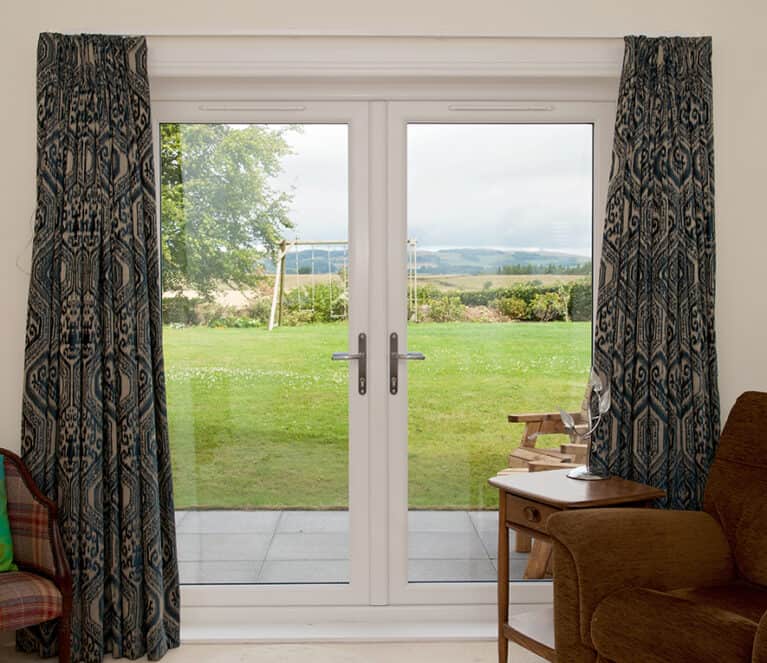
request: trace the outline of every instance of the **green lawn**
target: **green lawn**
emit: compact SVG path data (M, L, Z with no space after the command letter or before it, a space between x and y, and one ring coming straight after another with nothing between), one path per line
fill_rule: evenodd
M330 353L347 348L345 324L319 324L268 331L261 329L164 328L164 338L169 415L176 507L271 508L330 508L347 506L347 448L346 364L330 362ZM485 481L506 463L508 452L518 445L521 428L506 422L506 413L578 407L583 395L590 362L590 323L507 323L489 324L458 322L410 325L409 349L426 353L427 361L410 364L409 476L411 508L490 508L497 505L497 495Z

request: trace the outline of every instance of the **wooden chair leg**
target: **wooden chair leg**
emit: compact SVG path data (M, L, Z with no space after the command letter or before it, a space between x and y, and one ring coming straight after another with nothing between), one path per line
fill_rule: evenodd
M552 552L552 544L547 541L543 541L539 539L533 539L532 550L529 556L524 576L524 579L544 579Z
M59 663L70 663L71 657L71 639L70 630L68 626L65 627L62 622L59 627L58 645L59 653Z
M530 553L532 544L532 538L529 534L517 531L515 534L515 552L522 553Z
M71 631L72 609L72 599L71 588L65 587L63 591L63 606L62 615L59 621L58 630L58 639L59 663L70 663L71 659Z

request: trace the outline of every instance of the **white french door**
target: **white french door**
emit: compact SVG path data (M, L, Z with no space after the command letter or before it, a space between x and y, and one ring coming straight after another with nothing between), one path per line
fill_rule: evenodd
M180 572L185 605L350 605L367 603L370 589L369 492L368 487L370 409L366 383L371 380L369 326L370 259L368 109L366 102L312 102L250 104L158 102L153 106L165 291L165 348L171 449L173 457ZM194 304L196 319L178 321L170 303ZM254 247L272 258L258 265L246 256L238 263L238 253ZM204 292L206 273L221 275L210 279L210 292ZM243 262L254 270L252 276L236 269ZM184 285L174 286L175 271Z
M506 465L506 456L518 443L504 419L516 407L524 411L532 393L540 389L543 409L579 406L591 356L591 323L429 322L428 304L419 304L422 291L443 289L433 301L444 307L430 319L457 320L471 312L492 315L485 307L462 306L483 294L533 280L542 285L562 279L589 279L593 276L497 275L480 265L474 273L446 275L452 269L439 265L462 253L465 259L513 260L507 256L536 256L531 247L550 259L581 260L590 273L594 255L598 257L599 219L605 200L613 105L606 103L427 102L389 102L387 110L388 161L387 333L397 335L400 353L425 352L426 362L398 361L397 394L389 394L387 406L389 487L389 600L395 603L494 603L497 498L486 482L488 477ZM523 581L525 557L521 552L511 562L515 604L551 600L549 583ZM436 449L445 459L435 470L426 459ZM461 292L468 283L479 295ZM442 481L452 488L434 490Z
M165 364L177 390L168 396L181 547L188 557L181 556L184 603L190 606L365 606L494 604L494 502L485 480L505 464L505 455L518 442L504 427L505 416L520 397L519 386L503 379L511 361L516 370L535 375L541 360L519 349L524 342L537 347L536 327L501 319L467 322L463 315L497 316L498 303L487 298L505 282L501 263L465 265L493 250L529 249L531 240L509 237L502 214L483 222L482 208L497 208L516 173L527 188L534 179L541 191L531 223L546 223L545 209L558 209L557 191L568 189L585 211L574 234L563 216L560 224L563 237L577 237L581 265L598 255L599 213L605 204L612 103L519 103L416 101L297 101L278 102L156 102L153 107L157 164L162 162L163 125L264 127L263 138L293 128L297 145L315 146L317 159L295 167L314 194L303 199L320 218L333 186L325 178L336 166L322 161L334 140L343 159L345 208L324 225L306 215L308 225L283 236L283 284L299 293L298 312L306 315L320 286L345 288L343 310L328 328L339 346L312 346L311 324L272 331L223 330L216 338L218 365L204 367L193 348L209 348L213 332L167 326ZM208 440L213 422L194 419L202 401L217 394L208 383L244 380L226 394L226 412L214 445ZM248 364L255 352L291 354L291 344L307 362L285 371ZM518 604L551 600L548 583L522 582L520 573L511 598ZM575 335L548 338L549 348L569 342L570 356L590 356L590 329L582 324ZM485 163L489 181L509 164L509 172L482 193L456 170ZM540 142L543 168L531 179L518 155L503 151ZM278 479L267 468L281 448L296 459ZM309 410L322 400L324 409L292 428L291 412ZM320 441L302 455L288 445L292 435ZM457 274L435 265L466 248ZM178 191L193 198L192 170L179 180ZM536 249L545 256L569 248L566 240ZM476 306L460 290L469 282L482 303ZM581 177L565 182L571 161L577 162ZM474 217L455 202L473 197ZM345 354L349 364L331 364L331 352ZM344 389L332 391L338 375L349 376ZM425 353L425 361L410 361L406 353ZM158 164L158 192L166 186ZM568 386L552 396L566 399ZM519 339L506 333L526 329ZM533 380L528 389L547 389ZM569 368L577 384L579 367Z

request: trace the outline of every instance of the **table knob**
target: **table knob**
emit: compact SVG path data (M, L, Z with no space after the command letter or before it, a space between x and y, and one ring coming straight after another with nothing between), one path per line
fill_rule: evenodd
M533 522L539 522L541 519L541 515L538 509L534 507L526 506L523 511L528 521Z

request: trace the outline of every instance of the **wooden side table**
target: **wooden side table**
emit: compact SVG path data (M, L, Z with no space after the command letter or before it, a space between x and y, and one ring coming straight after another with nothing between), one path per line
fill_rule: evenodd
M663 491L640 483L614 478L601 481L585 481L570 479L566 476L569 470L555 470L544 472L511 474L492 478L488 482L499 489L498 600L498 643L499 663L507 663L509 639L549 661L555 661L553 607L509 618L509 529L528 535L534 539L532 556L543 568L532 571L544 573L551 547L551 540L547 533L546 522L551 514L560 511L575 509L629 506L650 506L654 500L665 496ZM527 576L531 574L529 564Z

